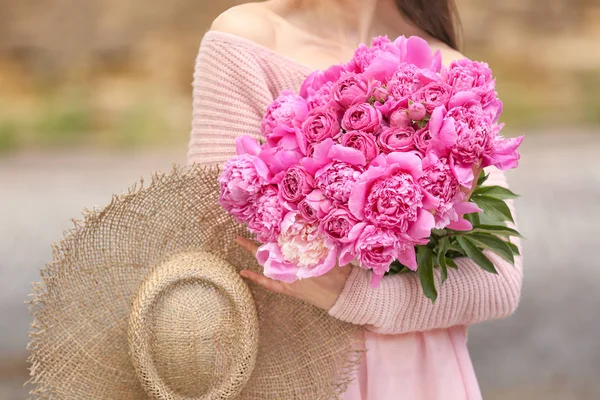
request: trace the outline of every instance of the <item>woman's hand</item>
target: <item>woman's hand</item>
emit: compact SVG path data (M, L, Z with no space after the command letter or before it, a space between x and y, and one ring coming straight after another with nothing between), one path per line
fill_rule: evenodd
M351 270L351 266L340 267L335 267L324 275L317 277L306 279L298 280L292 283L286 283L268 278L261 274L247 270L240 271L241 276L273 292L291 296L307 302L317 307L328 311L333 307L344 287ZM238 237L235 241L252 255L256 255L257 250L259 246L246 238Z

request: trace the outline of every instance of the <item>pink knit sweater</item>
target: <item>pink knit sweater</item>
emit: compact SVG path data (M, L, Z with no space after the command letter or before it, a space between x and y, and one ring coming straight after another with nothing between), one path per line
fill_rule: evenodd
M194 77L193 104L193 124L188 156L188 163L221 164L235 153L235 138L240 135L249 134L259 139L261 119L268 106L282 89L297 90L311 69L258 44L237 36L210 30L203 39L197 59ZM384 277L379 288L373 289L369 286L370 272L360 268L353 268L344 289L329 314L346 322L364 326L374 332L392 334L421 331L469 324L510 315L518 305L522 280L522 257L517 257L514 267L493 253L487 253L499 273L494 275L484 271L468 258L457 259L458 270L451 269L434 305L423 296L417 274L406 274ZM490 170L489 184L506 186L505 177L499 170ZM520 247L519 240L513 240L515 244Z

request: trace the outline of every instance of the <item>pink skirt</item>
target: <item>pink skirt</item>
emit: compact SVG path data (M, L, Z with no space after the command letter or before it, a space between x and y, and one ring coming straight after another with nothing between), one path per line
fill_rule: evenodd
M420 400L478 400L482 397L466 345L466 327L458 326L447 329L438 329L425 332L419 332L396 335L382 335L367 331L363 333L365 340L364 345L367 351L364 355L355 380L350 385L341 399L346 400L395 400L399 399Z

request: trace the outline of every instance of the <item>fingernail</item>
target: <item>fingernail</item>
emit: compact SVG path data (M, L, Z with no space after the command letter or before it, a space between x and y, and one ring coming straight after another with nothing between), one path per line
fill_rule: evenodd
M248 278L248 273L244 270L243 269L240 273L240 275L244 278Z

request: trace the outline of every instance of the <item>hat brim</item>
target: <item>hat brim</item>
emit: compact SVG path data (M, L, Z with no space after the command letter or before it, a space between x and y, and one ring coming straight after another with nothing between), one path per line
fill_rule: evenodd
M138 399L146 396L128 351L127 324L134 298L141 284L157 264L174 255L191 250L207 251L224 259L238 270L245 269L262 270L255 259L234 243L236 236L250 237L245 227L237 223L218 204L218 168L176 167L169 174L154 174L150 186L136 185L125 194L117 196L103 209L85 212L83 221L75 221L75 225L53 249L53 261L41 270L42 282L34 286L34 296L31 302L32 323L30 349L31 381L35 386L31 393L36 398L85 399ZM344 392L359 361L361 352L354 345L358 328L332 318L325 312L291 297L275 294L251 284L259 322L259 341L256 365L247 384L238 399L299 399L336 398Z

